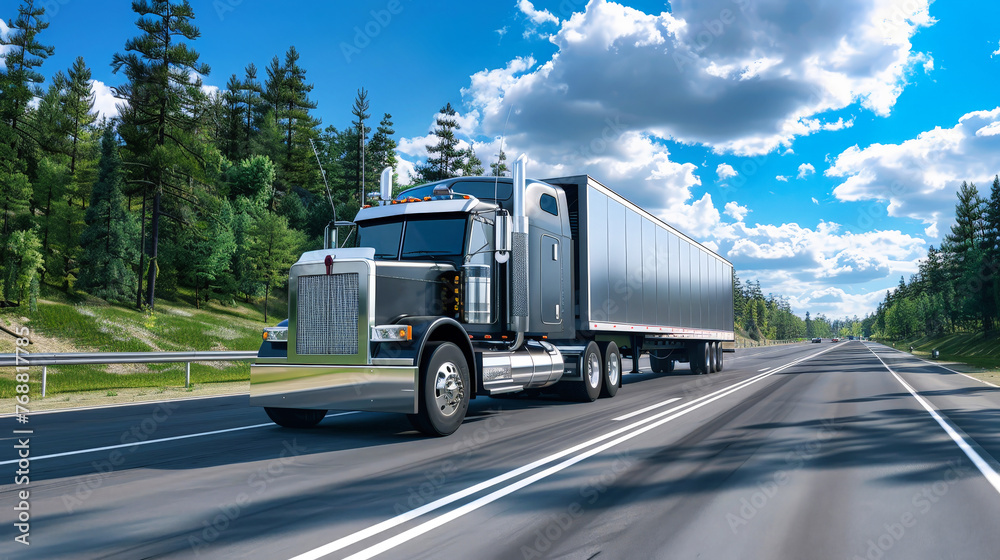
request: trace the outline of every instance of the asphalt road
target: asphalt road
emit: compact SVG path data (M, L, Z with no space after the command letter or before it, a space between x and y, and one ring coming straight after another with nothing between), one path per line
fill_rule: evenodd
M14 486L14 430L25 427L4 417L4 452L0 457L3 533L0 558L78 559L200 558L494 558L923 559L1000 557L1000 480L996 458L1000 456L1000 390L874 343L823 343L746 350L727 355L726 371L705 376L647 373L626 375L617 397L590 403L565 403L552 398L476 399L462 428L450 437L431 440L415 434L403 416L369 413L333 414L312 430L287 430L271 425L262 410L249 408L244 396L33 415L30 419L30 485ZM14 542L19 490L30 490L30 547Z

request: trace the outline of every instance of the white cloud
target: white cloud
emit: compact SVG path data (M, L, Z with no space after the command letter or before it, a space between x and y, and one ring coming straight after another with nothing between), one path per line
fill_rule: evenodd
M724 153L759 154L790 144L795 137L849 127L853 121L823 122L822 114L858 103L880 116L890 112L915 64L926 64L930 57L913 51L910 39L919 29L933 24L927 1L845 0L847 4L807 0L790 5L782 0L757 0L738 4L730 0L674 0L670 12L653 14L602 0L590 0L584 11L562 21L551 39L559 51L533 70L513 75L499 87L491 82L483 93L475 85L467 91L474 107L482 109L486 134L497 135L506 118L506 107L514 106L517 113L510 123L518 134L534 136L536 143L552 144L599 135L606 118L620 119L626 129L657 138L704 144Z
M957 125L951 128L936 127L900 144L874 144L862 149L856 145L839 154L825 175L843 178L843 182L834 189L833 194L841 201L875 201L880 204L887 203L888 216L916 218L928 225L927 233L938 233L943 209L948 210L954 207L956 200L955 194L962 181L974 182L986 190L1000 167L1000 106L992 110L972 112L961 117Z
M99 80L90 80L91 89L95 96L95 111L102 117L110 119L118 116L119 112L117 105L119 103L124 103L124 101L115 98L111 88Z
M750 211L746 206L742 206L734 201L726 202L724 212L738 222L742 222L746 216Z
M6 64L3 55L15 48L12 46L8 45L6 46L0 46L0 69L6 70ZM0 17L0 38L8 39L10 34L10 29L2 17Z
M817 198L813 197L811 199L814 204L819 205L819 202Z
M535 8L530 0L519 0L518 5L518 9L529 18L530 21L536 25L547 23L559 24L559 19L547 10L538 10Z
M790 177L782 175L778 175L775 179L781 182L788 182Z
M991 58L995 56L1000 55L1000 46L998 46L998 49L991 54Z
M737 176L738 174L734 168L730 164L723 163L719 164L716 170L719 181L723 181L726 179Z
M812 164L806 163L802 163L798 168L798 172L797 179L804 179L813 174L815 174L815 168Z

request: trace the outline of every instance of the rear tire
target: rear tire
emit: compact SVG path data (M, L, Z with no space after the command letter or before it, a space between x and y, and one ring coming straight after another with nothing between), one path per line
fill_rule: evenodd
M715 373L718 371L717 342L708 342L708 353L709 373Z
M716 348L717 364L716 371L719 372L723 371L724 367L724 354L723 347L721 342L716 342Z
M689 350L690 354L689 358L691 370L694 374L700 375L708 373L710 366L709 343L705 342L695 342Z
M600 397L605 398L610 398L615 396L622 383L622 366L620 353L616 343L612 341L610 342L603 342L598 344L603 361L602 376L602 384L600 392Z
M583 381L572 381L566 382L566 396L573 400L581 402L591 402L597 399L602 393L603 379L603 367L600 350L597 344L591 340L579 360L579 368Z
M274 423L285 428L301 429L314 427L326 416L327 410L300 409L292 408L282 408L264 407L265 412Z
M407 416L414 428L428 436L445 436L454 433L463 422L469 405L470 395L470 374L465 356L455 344L447 342L427 346L424 350L424 357L420 371L420 383L418 401L418 413Z

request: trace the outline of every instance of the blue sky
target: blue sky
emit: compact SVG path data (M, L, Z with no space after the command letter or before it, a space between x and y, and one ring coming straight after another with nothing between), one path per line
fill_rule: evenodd
M985 192L1000 166L1000 32L984 23L1000 21L1000 5L985 1L929 3L925 0L799 0L675 0L669 3L550 0L473 3L446 1L429 6L408 0L345 3L192 0L203 36L192 45L213 68L205 84L220 87L252 61L260 70L294 44L299 51L324 125L346 126L356 89L368 88L373 115L393 114L404 174L424 157L435 112L449 101L460 111L465 141L487 162L496 154L505 125L507 154L528 153L532 177L588 173L730 258L742 278L760 280L765 290L788 296L798 314L865 315L902 276L910 277L929 245L938 245L953 221L955 192L963 179L976 182ZM49 0L50 27L42 39L57 49L42 70L49 76L81 54L91 66L105 112L115 111L106 88L122 81L110 71L110 60L137 31L128 2Z

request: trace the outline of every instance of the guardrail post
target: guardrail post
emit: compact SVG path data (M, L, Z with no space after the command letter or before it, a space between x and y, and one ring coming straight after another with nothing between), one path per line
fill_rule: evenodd
M189 388L190 386L190 376L191 364L190 362L186 362L186 375L185 388Z
M47 381L47 366L43 366L42 385L42 397L46 397Z

